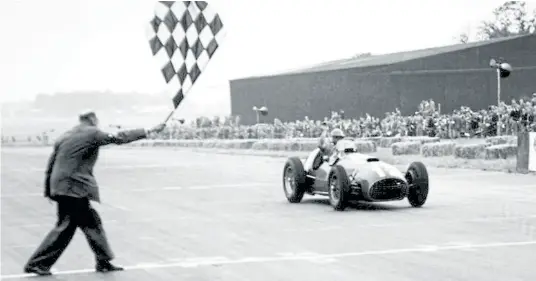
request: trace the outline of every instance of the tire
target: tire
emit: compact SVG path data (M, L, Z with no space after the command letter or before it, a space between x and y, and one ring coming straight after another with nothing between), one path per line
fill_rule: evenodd
M410 185L407 198L411 206L416 208L421 207L424 205L427 199L429 191L429 180L427 170L424 164L420 162L414 162L410 164L406 173L406 179Z
M287 199L291 203L297 203L301 202L305 192L307 185L306 180L306 176L303 165L301 161L298 157L290 157L286 162L283 172L283 190Z
M349 192L350 186L348 177L346 171L343 167L339 165L334 165L330 173L328 184L329 201L334 210L338 211L342 211L348 206L349 198Z

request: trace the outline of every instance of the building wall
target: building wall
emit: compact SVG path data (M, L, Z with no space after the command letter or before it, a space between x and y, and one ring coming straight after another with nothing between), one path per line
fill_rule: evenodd
M320 119L329 115L331 110L344 110L347 116L358 117L367 113L382 118L386 112L392 111L397 107L405 114L410 114L416 111L420 100L431 99L441 104L442 112L449 112L463 105L478 109L497 104L497 81L495 72L489 67L489 58L503 56L514 68L514 72L509 78L501 80L501 96L503 101L530 95L536 91L536 36L529 36L483 46L405 62L389 66L364 69L351 69L237 80L231 82L231 111L233 115L241 115L243 123L250 124L256 122L255 114L252 110L252 106L267 106L270 114L264 119L270 122L276 117L284 121L291 121L305 118ZM381 73L367 74L368 70L381 69Z
M501 100L508 102L512 99L530 95L536 91L536 35L534 35L483 46L411 61L391 66L388 70L391 74L391 80L393 86L401 97L403 112L408 114L412 111L408 106L419 100L433 98L436 102L441 103L442 112L449 112L462 106L469 106L475 110L497 104L497 83L496 72L488 66L491 57L503 57L513 66L514 70L511 76L505 79L501 79Z
M495 72L490 69L486 72L450 73L416 74L408 75L392 75L390 79L397 94L401 96L401 107L403 114L410 114L415 111L419 101L427 99L433 99L436 103L440 103L442 112L450 112L463 106L468 106L474 109L481 109L486 108L491 105L496 105L498 100L497 93L497 80ZM529 96L536 91L536 69L534 70L518 70L506 79L501 79L501 101L510 102L513 98L517 99L525 96Z
M275 77L268 77L236 81L231 81L231 111L233 115L240 115L243 124L252 124L256 121L255 113L252 109L253 106L266 106L270 114L263 119L270 122L275 118L285 121L303 120L306 115L312 119L318 120L330 115L331 111L344 110L347 116L365 116L365 113L382 116L388 111L392 111L400 102L400 98L394 94L388 75L383 74L377 75L364 75L351 70L340 70Z

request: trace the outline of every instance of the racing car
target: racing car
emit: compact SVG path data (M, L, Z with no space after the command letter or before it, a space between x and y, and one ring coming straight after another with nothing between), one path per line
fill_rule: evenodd
M335 153L330 156L324 155L320 148L315 148L303 162L299 157L289 157L284 165L283 178L283 187L287 200L291 203L300 203L304 194L328 196L331 206L338 211L343 211L349 204L351 200L359 201L378 202L401 200L407 198L411 206L420 207L424 205L428 197L429 187L428 173L424 164L420 162L412 162L404 173L397 168L374 157L359 153L355 141L351 139L341 139L335 146Z

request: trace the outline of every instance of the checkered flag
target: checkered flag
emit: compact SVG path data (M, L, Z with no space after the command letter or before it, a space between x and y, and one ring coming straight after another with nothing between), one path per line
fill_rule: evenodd
M218 14L204 1L158 1L155 7L155 14L148 27L149 42L153 55L160 67L165 80L172 91L172 99L175 110L204 70L218 48L224 36L223 24Z

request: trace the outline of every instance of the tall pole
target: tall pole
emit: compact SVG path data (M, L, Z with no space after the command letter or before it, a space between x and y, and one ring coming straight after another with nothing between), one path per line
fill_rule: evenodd
M501 94L501 83L500 68L497 68L496 73L497 71L497 99L498 113L497 132L497 136L500 136L500 131L501 119L500 112Z
M497 98L498 106L500 105L501 97L501 81L500 70L501 69L497 68Z
M259 114L259 110L257 109L255 110L256 114L256 127L255 125L256 131L256 138L259 139L260 139L259 132L259 121L260 119Z

